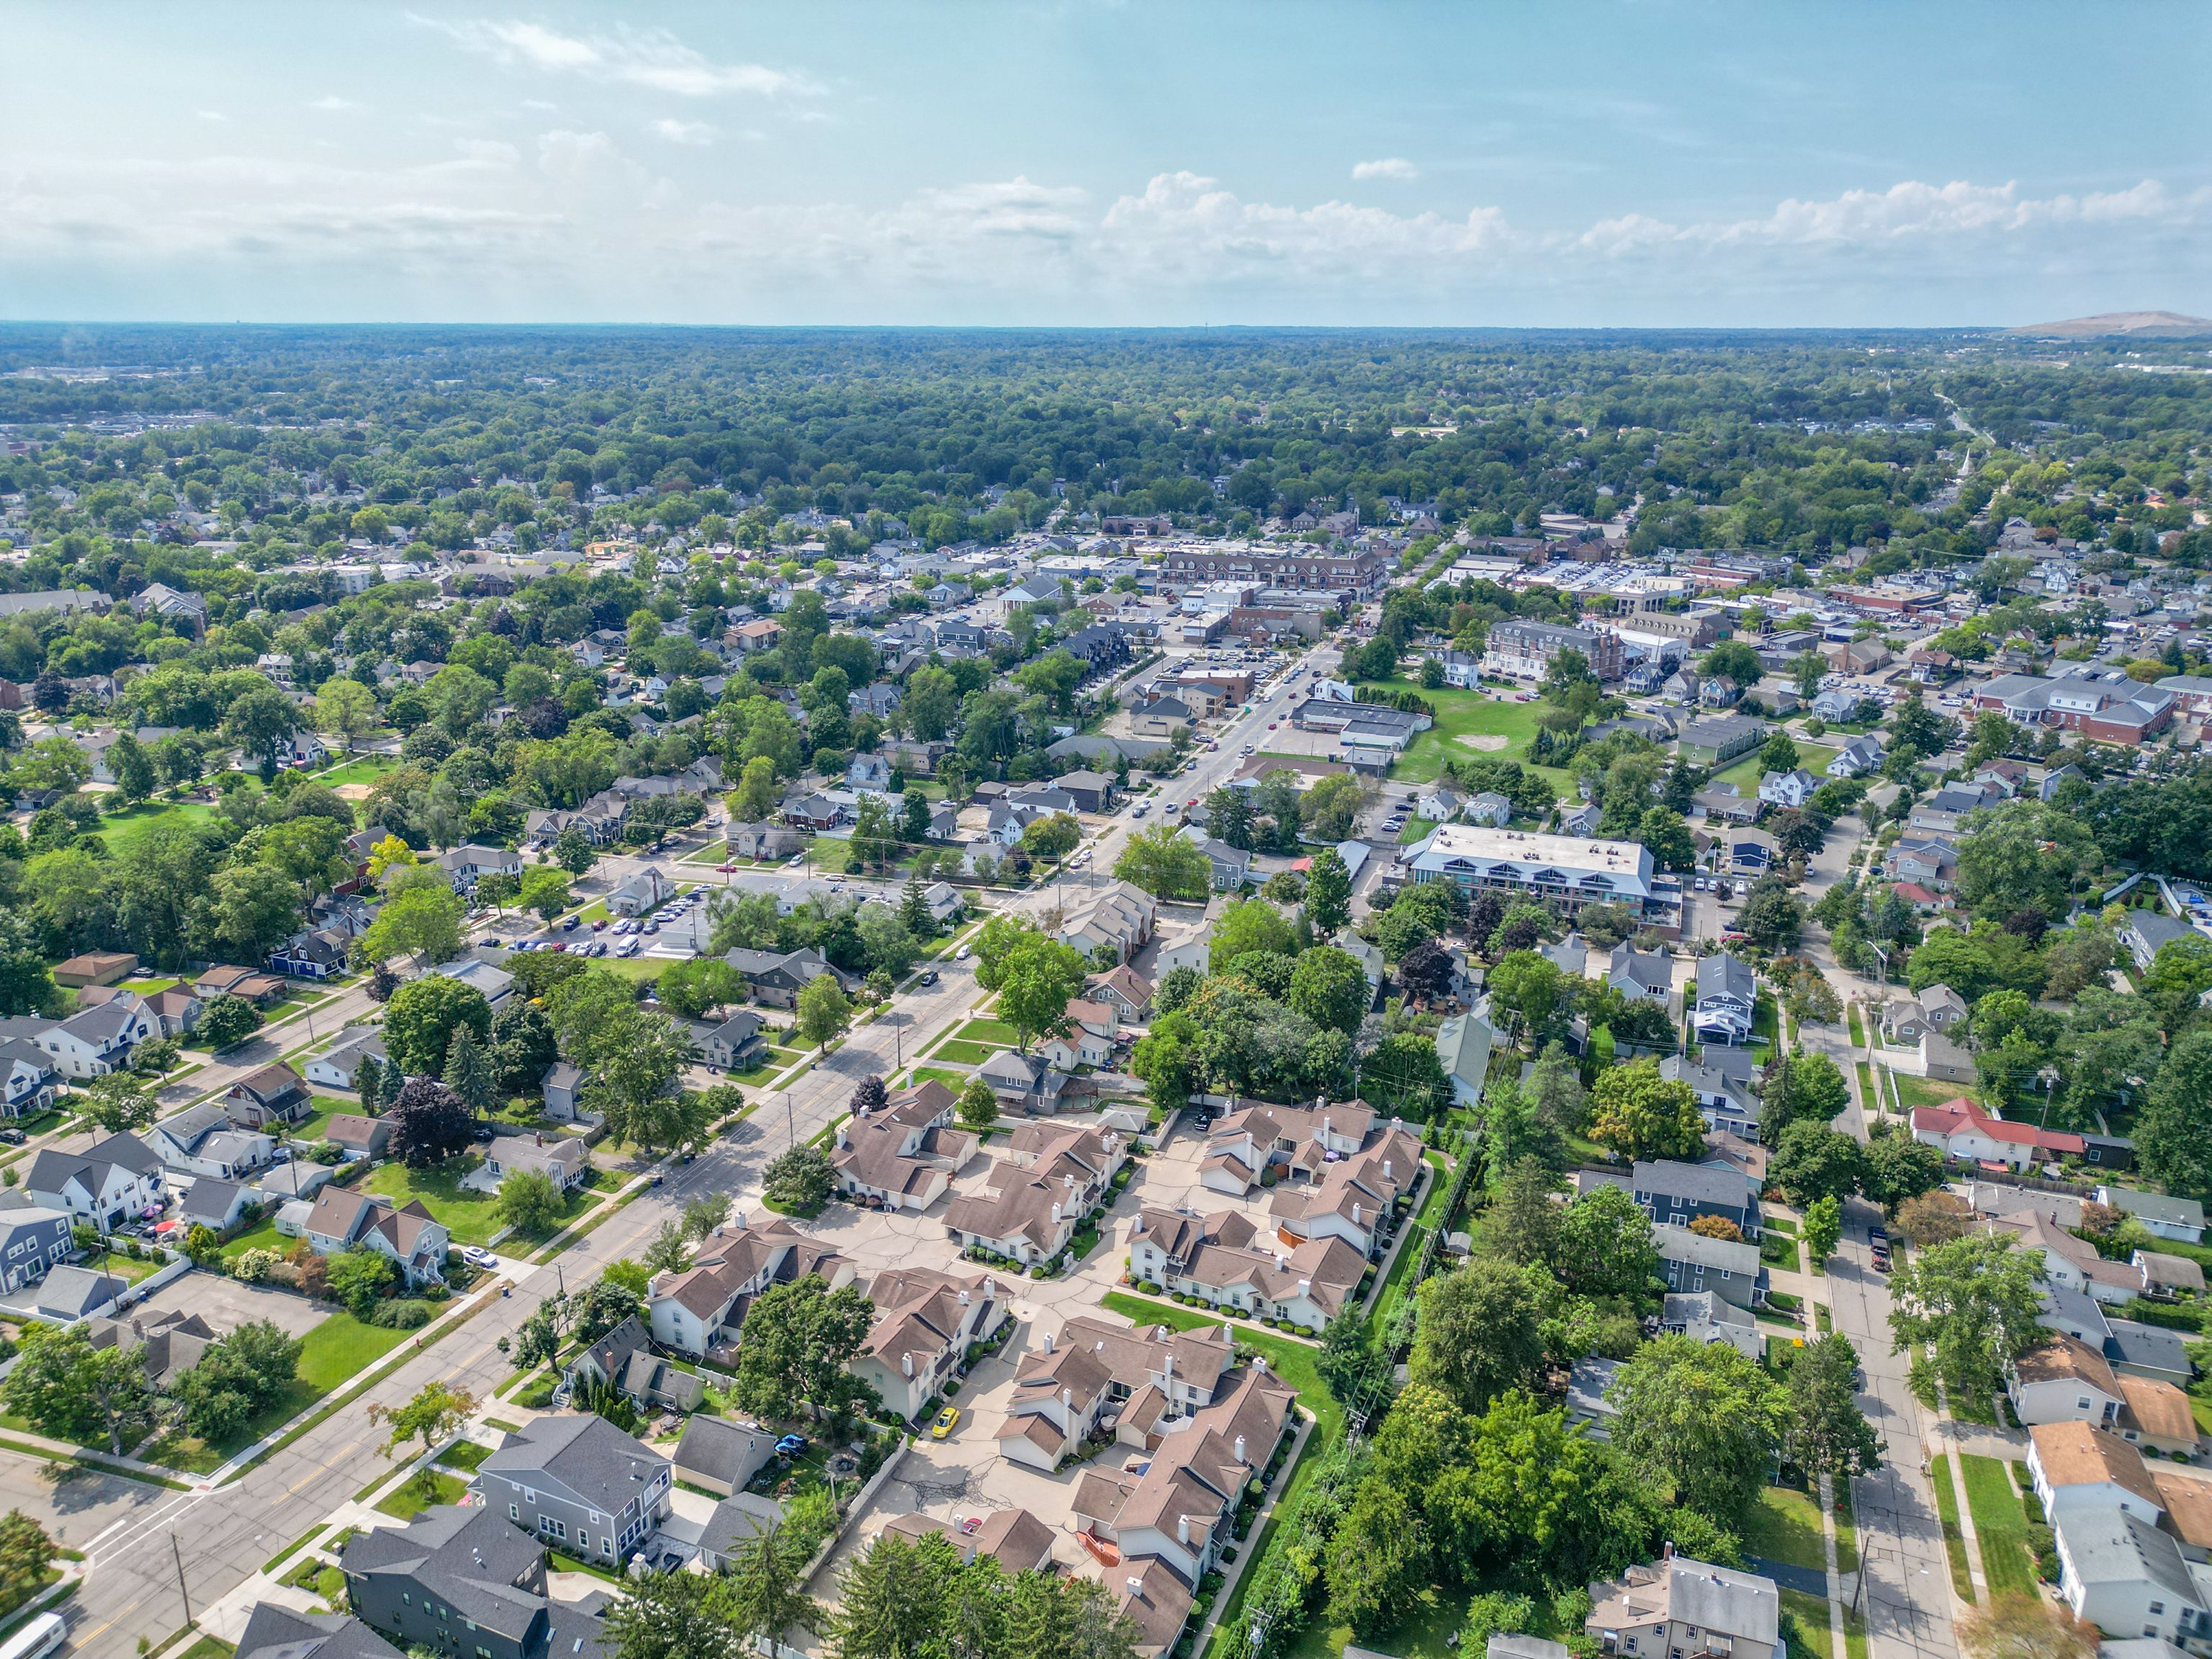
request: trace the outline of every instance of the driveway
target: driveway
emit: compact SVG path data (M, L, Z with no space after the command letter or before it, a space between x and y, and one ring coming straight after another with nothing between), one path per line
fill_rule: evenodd
M331 1310L293 1292L247 1284L210 1271L194 1270L158 1291L132 1311L138 1318L170 1312L197 1314L219 1333L227 1333L246 1323L265 1318L295 1337L302 1335L323 1322Z

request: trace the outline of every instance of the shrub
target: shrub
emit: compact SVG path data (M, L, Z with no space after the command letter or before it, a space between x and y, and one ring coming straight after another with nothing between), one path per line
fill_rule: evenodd
M416 1299L392 1299L378 1303L371 1310L368 1322L380 1328L401 1330L417 1329L426 1325L431 1318L431 1309L426 1302Z

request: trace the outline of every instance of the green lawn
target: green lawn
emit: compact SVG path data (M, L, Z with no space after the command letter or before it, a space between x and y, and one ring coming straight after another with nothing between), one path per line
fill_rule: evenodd
M1894 1081L1899 1098L1907 1112L1917 1107L1939 1105L1962 1096L1972 1097L1975 1092L1971 1085L1954 1084L1914 1077L1892 1070L1891 1075Z
M427 1481L419 1475L409 1479L375 1505L376 1510L404 1520L413 1517L432 1506L457 1504L466 1492L466 1483L460 1476L433 1468Z
M1018 1034L1014 1027L1002 1021L988 1018L978 1018L969 1021L954 1034L957 1037L971 1042L1010 1047L1018 1041Z
M2027 1541L2026 1513L2018 1491L2003 1461L1969 1454L1961 1457L1969 1505L1977 1530L1985 1575L1993 1599L2015 1595L2032 1597L2035 1593L2033 1564Z
M1784 1487L1765 1487L1742 1529L1741 1542L1745 1553L1816 1571L1825 1569L1825 1552L1819 1504L1810 1494Z
M994 1054L1001 1051L1000 1048L955 1040L947 1040L932 1053L931 1058L979 1066Z
M1954 1491L1948 1467L1948 1453L1935 1461L1932 1481L1954 1589L1960 1600L1972 1605L1976 1599Z
M1714 776L1711 784L1734 783L1740 796L1747 798L1756 796L1759 782L1765 770L1759 750L1755 750ZM1800 767L1819 776L1824 776L1826 768L1838 751L1834 746L1810 742L1801 738L1796 739Z
M399 764L395 757L378 755L364 755L343 763L316 775L315 781L332 789L348 784L373 784L386 773Z
M382 1356L410 1339L413 1334L366 1325L347 1312L334 1312L306 1334L295 1380L276 1402L250 1419L239 1435L210 1443L174 1430L137 1453L148 1461L192 1473L210 1473L232 1455L276 1429L334 1389L358 1376Z
M913 1069L908 1077L909 1084L915 1085L932 1080L942 1083L957 1092L963 1087L969 1079L968 1073L944 1067L920 1066Z
M1416 816L1410 819L1400 833L1397 844L1403 846L1414 844L1427 836L1435 827L1435 822Z
M1816 1659L1834 1659L1826 1598L1793 1589L1780 1589L1780 1599L1784 1610L1793 1615L1797 1622L1806 1652Z
M415 1171L395 1161L380 1165L360 1185L361 1189L390 1196L400 1207L418 1198L459 1243L486 1244L501 1224L493 1215L495 1196L461 1188L459 1180L483 1164L482 1155L471 1152L452 1158L435 1169Z
M104 817L99 831L112 854L121 854L155 830L171 825L191 825L208 823L214 816L214 808L207 804L193 802L179 804L148 804Z
M280 1254L289 1249L295 1241L277 1233L272 1214L222 1246L222 1258L227 1265L248 1250L257 1249L275 1250Z
M1496 702L1488 692L1442 688L1431 691L1402 678L1380 683L1382 689L1409 691L1429 702L1437 711L1432 728L1418 735L1392 769L1391 777L1399 781L1428 782L1439 777L1445 758L1466 759L1490 751L1527 763L1527 750L1536 730L1535 719L1540 705L1535 702ZM1504 750L1480 750L1459 740L1475 734L1506 738ZM1564 792L1571 785L1571 774L1561 769L1537 768Z

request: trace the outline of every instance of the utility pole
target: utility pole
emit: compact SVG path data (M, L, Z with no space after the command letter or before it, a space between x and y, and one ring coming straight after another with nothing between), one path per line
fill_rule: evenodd
M183 1604L185 1627L190 1628L195 1624L182 1565L180 1550L176 1534L173 1531L171 1537L173 1553L180 1598Z

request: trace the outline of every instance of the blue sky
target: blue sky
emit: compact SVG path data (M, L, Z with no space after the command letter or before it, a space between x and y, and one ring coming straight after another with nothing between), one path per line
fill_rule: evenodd
M11 4L0 60L0 316L73 319L985 325L1917 325L2007 324L2136 307L2212 313L2212 9L2190 5L1574 3L963 3L597 6Z

